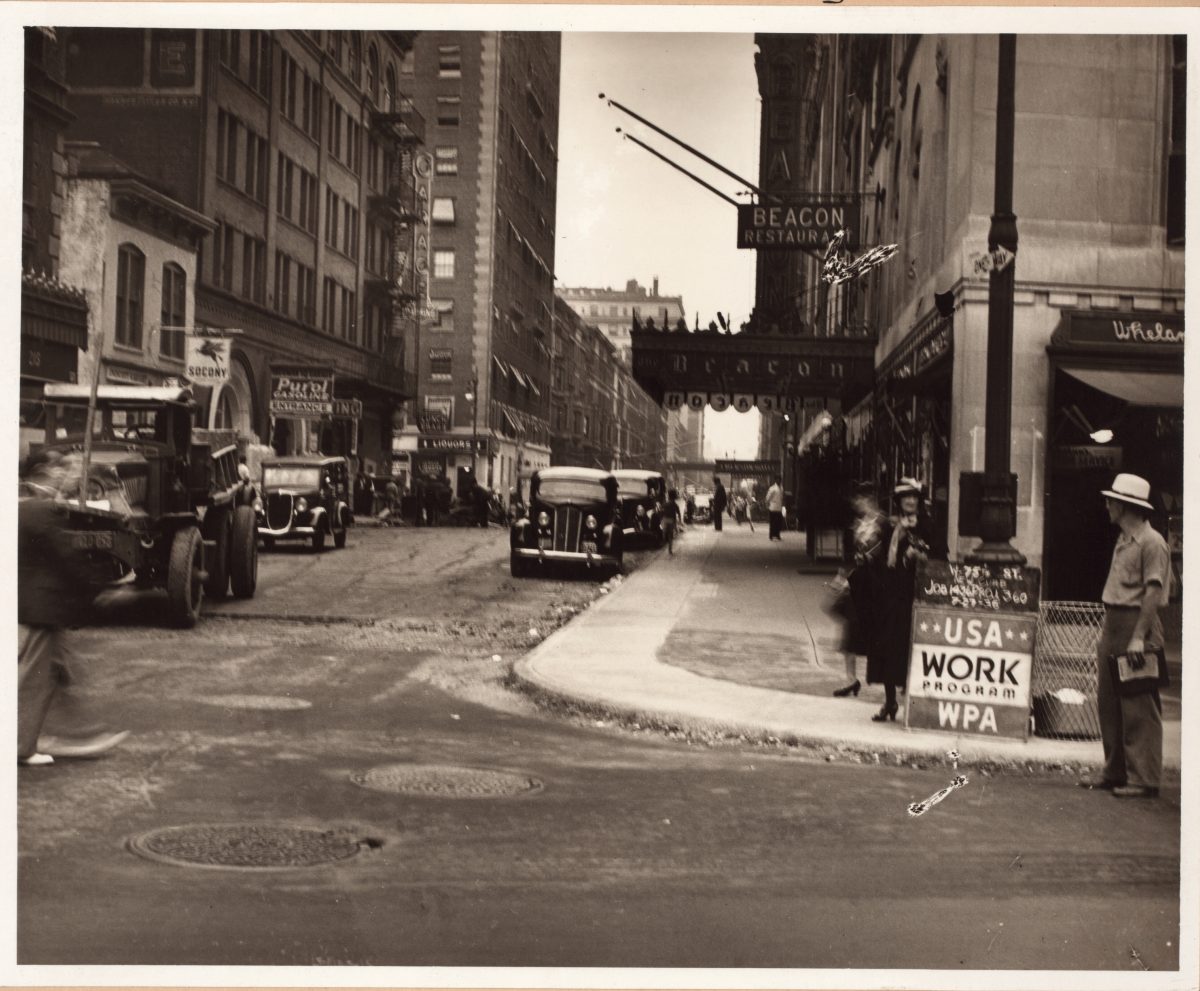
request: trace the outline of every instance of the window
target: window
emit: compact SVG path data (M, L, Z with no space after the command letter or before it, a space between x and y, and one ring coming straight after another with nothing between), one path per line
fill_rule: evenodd
M239 122L236 117L224 111L218 111L217 160L216 166L218 178L235 185L237 181L238 141Z
M142 343L143 309L145 258L142 252L133 244L122 244L118 250L118 259L116 305L116 326L115 337L116 343L132 348L141 349Z
M349 74L351 79L356 85L360 82L362 66L362 42L360 37L356 31L350 36L349 57Z
M221 288L232 289L232 278L234 258L234 229L229 225L222 223L214 235L213 272L214 283Z
M434 299L430 304L434 314L432 329L437 331L450 332L454 331L454 301L450 299Z
M256 91L265 96L269 93L270 81L270 61L271 43L269 33L264 31L253 31L250 38L249 65L247 82Z
M160 331L160 352L163 356L180 359L184 358L186 314L186 274L180 266L174 263L165 263L162 270L162 285Z
M367 174L366 178L368 186L373 190L381 191L381 170L382 150L374 138L368 134L367 143Z
M277 181L277 213L289 221L293 219L294 187L294 179L295 167L293 162L280 151L277 161L278 176Z
M372 44L368 50L366 70L366 82L365 86L368 96L378 105L379 58L376 46Z
M395 110L395 99L397 91L396 72L394 65L389 63L385 75L385 89L382 95L383 102L382 105L383 109L390 112Z
M296 280L297 296L296 317L303 322L311 325L315 323L315 271L297 262L296 267Z
M282 114L291 121L296 122L296 107L298 68L297 63L285 53L281 56L281 79L279 109Z
M435 175L458 175L458 148L454 146L441 146L435 148Z
M352 343L358 342L356 315L356 293L343 289L341 293L341 332L343 337Z
M285 253L277 251L275 257L274 288L274 309L285 316L289 313L291 289L291 273L292 261Z
M436 122L438 126L459 126L461 113L461 99L457 96L437 96L437 113Z
M440 78L461 78L461 47L456 45L444 45L439 47L439 69L438 74Z
M323 301L322 330L328 333L335 333L335 320L337 311L336 300L336 293L337 283L331 277L325 277L323 281Z
M298 168L300 175L300 197L298 218L301 225L311 233L316 234L318 227L317 178L302 168Z
M439 396L426 396L424 400L424 407L427 412L438 413L442 414L448 422L452 421L453 403L453 397Z
M329 131L327 137L327 149L333 157L341 160L342 154L343 111L336 99L331 95L328 100L329 109L328 118Z
M348 202L343 202L344 215L342 252L357 262L358 258L359 211Z
M302 86L301 126L306 133L315 140L319 140L320 130L320 87L318 81L311 78L305 73Z
M267 142L253 131L247 130L246 139L246 162L244 191L254 199L263 203L267 202L268 150Z
M440 279L452 279L455 275L455 252L451 250L434 250L433 271L433 277Z
M361 168L361 158L360 137L361 129L359 124L347 115L346 120L346 134L345 163L354 174L359 175Z
M218 54L219 60L222 64L236 72L240 62L240 32L235 30L220 30L218 41Z
M432 207L431 218L434 223L451 224L455 223L455 202L453 198L445 197L434 197Z
M255 302L265 303L266 287L266 242L247 234L243 238L243 278L242 295Z
M451 348L431 348L429 352L430 372L430 379L434 381L448 381L452 379L452 361L453 353Z
M325 201L325 214L326 220L325 243L335 249L338 245L339 198L331 188L327 187Z

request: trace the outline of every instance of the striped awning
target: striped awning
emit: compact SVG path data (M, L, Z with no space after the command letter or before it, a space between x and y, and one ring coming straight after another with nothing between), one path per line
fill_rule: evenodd
M514 378L526 389L530 388L530 383L523 373L514 365L509 367Z
M493 361L501 374L503 376L507 378L509 375L509 370L503 361L493 354Z

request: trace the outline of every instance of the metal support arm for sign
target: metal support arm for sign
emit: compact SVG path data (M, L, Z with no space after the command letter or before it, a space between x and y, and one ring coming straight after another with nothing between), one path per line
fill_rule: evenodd
M734 206L738 206L737 202L688 170L683 167L634 136L617 127L616 132L622 134L626 139L635 143L672 167L686 175L694 181L727 202Z

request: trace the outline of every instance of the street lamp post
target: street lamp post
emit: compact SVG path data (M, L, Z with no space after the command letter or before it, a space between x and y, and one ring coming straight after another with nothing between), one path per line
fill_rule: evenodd
M987 348L984 479L980 521L981 545L969 556L972 561L1023 564L1025 559L1010 543L1013 532L1014 500L1010 476L1015 256L1006 266L992 268L989 277L988 340ZM1000 247L1016 256L1018 238L1016 220L1012 210L1015 112L1015 71L1016 35L1000 35L998 57L994 210L988 237L989 253Z

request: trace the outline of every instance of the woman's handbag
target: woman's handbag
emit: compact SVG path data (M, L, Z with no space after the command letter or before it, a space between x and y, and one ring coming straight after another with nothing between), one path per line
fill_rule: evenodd
M850 587L847 575L843 570L839 570L836 576L827 583L828 597L826 604L827 611L836 616L846 617L850 609L851 604L850 593Z
M1164 654L1160 648L1138 653L1131 652L1110 656L1114 679L1119 693L1122 697L1131 697L1149 693L1155 690L1167 687L1170 683Z

